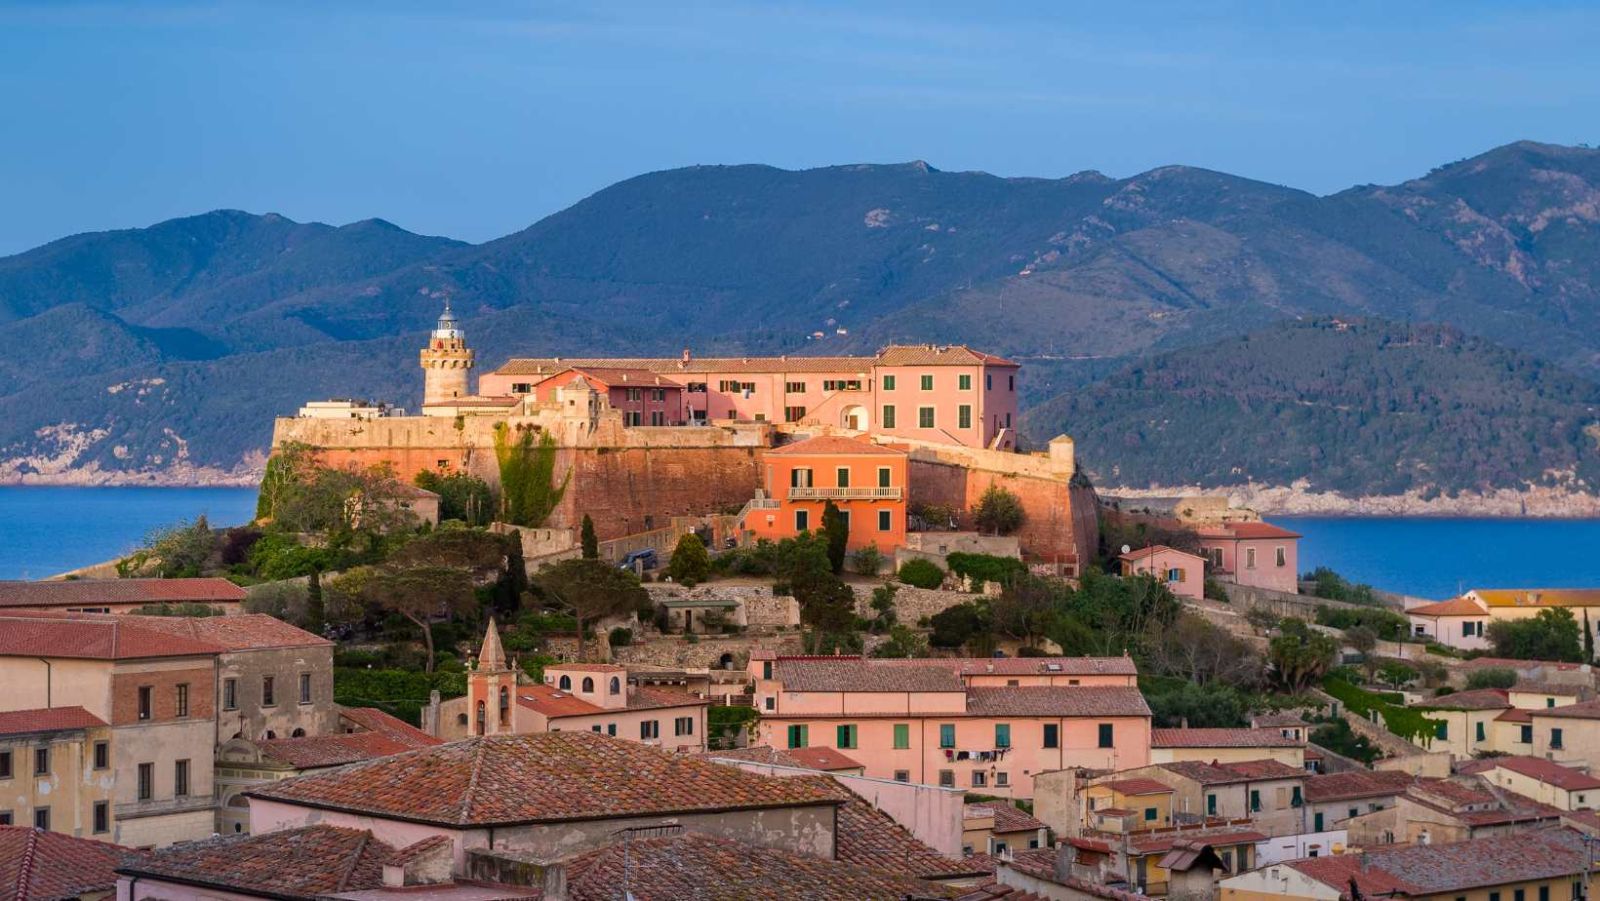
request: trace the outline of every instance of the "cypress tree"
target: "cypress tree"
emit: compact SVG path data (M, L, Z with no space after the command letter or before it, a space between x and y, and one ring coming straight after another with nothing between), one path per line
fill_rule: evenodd
M833 574L838 575L843 572L848 540L848 525L843 514L832 500L826 502L822 518L822 532L826 543L827 555Z
M598 541L593 522L589 515L585 514L582 519L581 526L581 535L582 555L583 559L598 559L599 555L598 546Z

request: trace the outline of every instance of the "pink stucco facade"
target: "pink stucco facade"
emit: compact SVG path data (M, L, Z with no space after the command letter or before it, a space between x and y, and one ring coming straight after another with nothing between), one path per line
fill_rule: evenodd
M1203 598L1205 574L1205 558L1161 545L1121 554L1121 571L1124 576L1137 575L1147 575L1163 581L1175 596L1197 599Z
M1291 593L1298 593L1298 534L1264 522L1238 522L1204 526L1199 531L1199 541L1208 558L1208 569L1222 579L1241 585Z

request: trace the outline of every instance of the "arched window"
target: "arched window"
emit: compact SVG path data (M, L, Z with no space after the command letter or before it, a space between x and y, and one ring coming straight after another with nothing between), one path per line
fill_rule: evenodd
M571 681L570 677L566 675L562 675L559 679L558 684L558 690L569 691L571 690Z
M476 705L476 734L481 736L485 734L486 726L486 705L484 701L479 700Z
M592 693L594 690L594 680L590 677L584 677L581 689L583 693Z
M614 676L610 678L609 689L609 693L613 695L617 695L621 693L621 685L619 677Z
M303 728L296 728L291 732L291 737L294 738L304 737L306 733Z
M275 731L271 730L267 730L265 734L265 740L275 740L276 736Z
M462 713L458 715L458 724L464 727L469 725L469 717L467 713Z
M510 695L508 687L501 686L499 694L499 713L500 723L502 727L509 725L510 713Z

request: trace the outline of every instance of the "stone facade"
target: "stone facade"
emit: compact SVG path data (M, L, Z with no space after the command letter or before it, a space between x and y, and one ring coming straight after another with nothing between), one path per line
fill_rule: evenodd
M218 741L234 738L265 739L329 734L337 731L337 710L333 700L332 645L225 652L218 657L216 706ZM265 679L272 679L272 704L266 704ZM302 697L302 678L308 679L309 695Z

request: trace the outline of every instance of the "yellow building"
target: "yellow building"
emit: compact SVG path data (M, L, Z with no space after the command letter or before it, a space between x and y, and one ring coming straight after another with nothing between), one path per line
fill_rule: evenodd
M1434 901L1574 901L1580 898L1587 854L1579 833L1565 827L1518 832L1494 838L1447 844L1429 844L1291 861L1223 879L1219 885L1220 901L1283 901L1289 899L1332 901L1350 897L1352 885L1366 898L1400 898Z
M1478 774L1489 783L1529 799L1566 811L1600 808L1600 779L1578 769L1564 766L1547 759L1528 756L1502 756L1475 762L1470 771Z
M0 825L14 825L107 841L113 832L112 790L114 785L110 725L79 706L0 712Z
M1089 786L1083 790L1085 807L1084 826L1093 830L1120 833L1164 827L1172 824L1172 800L1174 789L1152 778L1132 777L1115 779Z
M1415 707L1438 724L1432 734L1415 737L1414 743L1434 751L1448 751L1456 760L1470 759L1480 752L1498 751L1496 719L1513 707L1507 691L1499 689L1477 689L1431 699Z

